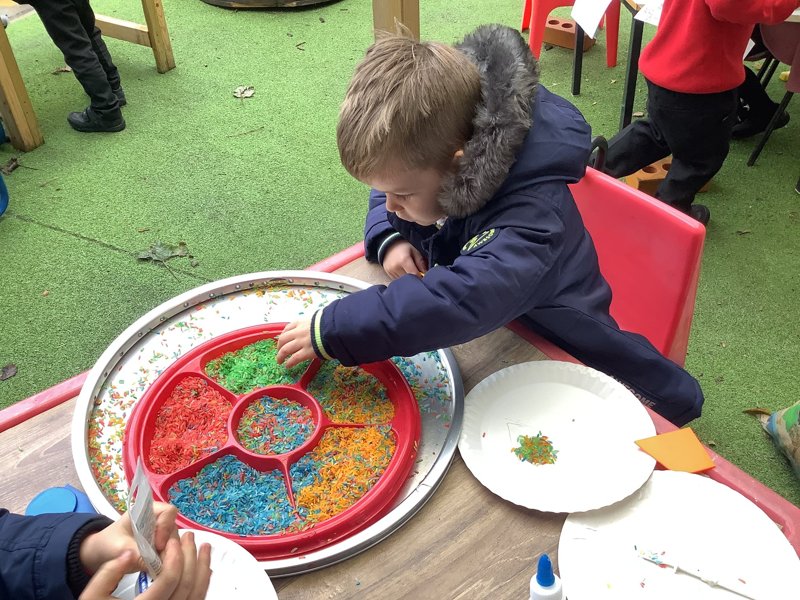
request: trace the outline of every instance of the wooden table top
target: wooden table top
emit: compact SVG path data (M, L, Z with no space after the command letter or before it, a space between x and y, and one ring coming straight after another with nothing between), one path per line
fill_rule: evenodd
M281 600L306 599L391 598L470 598L517 599L527 597L530 577L535 573L535 561L541 553L548 552L557 567L557 544L566 514L548 514L522 508L501 499L484 488L470 473L457 453L453 464L438 490L420 511L396 532L372 548L339 564L308 574L272 580ZM72 459L70 440L71 419L75 403L74 398L0 434L0 506L20 513L37 492L51 486L69 484L80 487ZM487 376L509 365L547 358L540 351L507 329L501 329L472 342L453 348L467 392ZM362 258L334 272L370 282L386 282L382 269L368 263Z

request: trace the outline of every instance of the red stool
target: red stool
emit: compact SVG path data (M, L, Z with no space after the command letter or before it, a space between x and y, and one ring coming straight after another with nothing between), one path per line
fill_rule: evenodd
M529 45L534 57L539 58L548 16L555 8L574 5L574 0L525 0L524 11L521 30L524 31L530 29ZM606 41L606 47L607 67L616 67L620 14L620 0L612 0L605 14L605 20L607 24Z

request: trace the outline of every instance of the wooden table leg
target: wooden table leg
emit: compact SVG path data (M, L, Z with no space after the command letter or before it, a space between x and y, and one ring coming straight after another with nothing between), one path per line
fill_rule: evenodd
M0 113L12 144L16 148L23 151L29 151L43 144L44 140L23 81L15 58L4 28L0 27L0 60L4 68L0 69Z
M158 73L164 73L176 67L161 0L142 0L142 4L150 40L150 45L153 51L157 67Z
M419 0L373 0L373 20L375 32L382 31L387 31L391 33L396 33L396 28L395 21L399 22L409 30L414 39L420 39Z

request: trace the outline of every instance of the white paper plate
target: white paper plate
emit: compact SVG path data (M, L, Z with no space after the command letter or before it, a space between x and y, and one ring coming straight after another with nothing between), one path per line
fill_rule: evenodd
M682 472L656 471L648 482L638 493L622 502L600 510L568 516L562 531L559 544L559 568L565 593L572 600L630 599L635 600L742 600L743 596L709 585L690 575L661 568L640 558L636 548L668 553L680 563L700 569L720 582L744 580L743 589L754 598L768 600L796 598L800 595L800 560L792 547L776 525L754 504L737 492L707 477Z
M481 381L466 397L464 424L458 447L466 464L478 480L494 493L516 504L541 511L558 512L584 511L603 507L627 497L641 487L654 469L655 461L635 445L635 440L655 435L654 424L641 403L619 382L593 369L571 363L552 361L535 361L506 368ZM519 435L535 436L540 432L549 438L558 454L555 464L537 465L520 461L512 451Z
M212 546L211 561L212 576L206 596L206 600L278 600L277 594L267 574L254 557L235 542L217 534L201 530L185 529L179 531L181 536L190 531L194 532L195 542L198 547L205 542ZM113 595L121 600L134 600L134 592L137 574L125 576Z

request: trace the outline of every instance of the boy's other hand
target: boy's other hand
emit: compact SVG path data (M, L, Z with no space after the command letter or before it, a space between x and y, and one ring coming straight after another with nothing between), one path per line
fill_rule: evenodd
M211 574L211 548L209 544L202 544L198 553L194 540L193 534L189 531L180 540L170 537L162 554L163 570L147 591L137 597L142 600L204 600L209 585ZM137 566L136 554L126 549L120 556L103 564L89 582L81 595L79 600L117 600L112 594L126 572L131 572Z
M144 570L144 564L139 555L138 548L133 535L130 516L127 511L117 521L100 531L87 536L82 542L79 549L79 555L82 565L89 574L96 572L103 564L116 558L126 551L130 551L139 562L135 569ZM178 532L176 523L177 509L169 503L154 502L154 512L156 516L156 526L154 540L155 550L160 553L164 551L170 538L178 539Z
M284 328L283 332L279 335L277 345L278 348L277 359L278 364L285 364L285 368L291 368L305 361L316 358L316 354L312 345L311 336L311 320L291 322Z
M393 243L387 251L383 261L383 267L385 271L392 279L396 279L406 274L421 275L427 271L427 262L423 255L407 241L402 240Z

